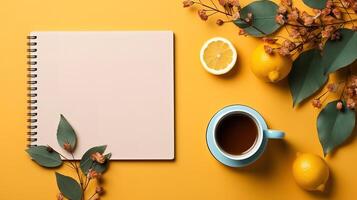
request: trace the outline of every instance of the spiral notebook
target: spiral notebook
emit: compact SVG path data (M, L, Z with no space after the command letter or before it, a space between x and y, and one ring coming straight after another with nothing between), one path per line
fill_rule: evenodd
M79 159L84 152L92 146L107 144L107 151L112 152L112 160L174 160L174 46L173 31L108 31L106 32L32 32L28 37L29 53L28 57L29 111L29 145L50 145L57 150L61 149L56 140L56 133L61 113L65 116L76 132L78 139L75 154L75 159ZM67 154L62 149L60 153Z

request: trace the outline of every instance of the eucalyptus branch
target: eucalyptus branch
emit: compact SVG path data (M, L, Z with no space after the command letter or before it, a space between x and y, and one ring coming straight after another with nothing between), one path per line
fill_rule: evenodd
M76 178L64 175L58 172L55 173L57 185L59 190L57 197L57 199L74 199L78 197L82 200L85 200L85 192L91 178L98 178L107 168L109 164L101 165L101 173L97 172L94 170L90 172L90 177L86 178L84 185L84 174L81 169L79 162L75 160L74 153L76 141L77 137L75 131L63 115L60 115L60 120L57 131L57 141L63 149L67 151L71 155L71 159L68 158L48 145L42 145L30 146L26 151L37 164L43 167L50 168L59 167L64 164L75 170L78 177L78 181ZM89 161L93 166L94 161L92 157L100 164L104 163L106 158L103 154L106 148L106 145L102 145L93 147L86 151L82 158L82 161ZM99 197L104 191L102 187L96 186L96 192Z
M80 183L82 189L84 192L83 187L83 182L82 177L81 177L79 168L76 162L74 161L74 162L76 173L78 177L78 179ZM72 152L71 153L72 159L74 160L74 156Z

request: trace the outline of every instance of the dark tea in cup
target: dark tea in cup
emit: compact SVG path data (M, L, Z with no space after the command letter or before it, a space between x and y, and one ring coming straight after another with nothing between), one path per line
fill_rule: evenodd
M257 140L258 136L258 128L256 123L254 119L252 119L249 115L238 113L233 113L228 115L221 119L217 126L215 135L217 144L221 150L231 155L236 156L242 155L250 151L254 146Z
M243 167L253 163L264 153L267 145L268 139L283 139L285 134L283 131L269 129L263 117L255 110L249 106L241 105L230 105L219 110L211 119L207 127L206 134L207 145L212 155L220 162L225 165L232 167Z

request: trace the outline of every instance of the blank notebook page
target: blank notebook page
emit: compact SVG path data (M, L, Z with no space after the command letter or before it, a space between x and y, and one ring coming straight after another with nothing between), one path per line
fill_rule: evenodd
M32 32L30 36L37 36L29 42L37 42L32 48L38 51L30 53L38 57L30 60L37 62L36 69L37 78L33 78L37 83L36 98L37 102L36 119L38 119L36 133L37 140L31 144L50 145L57 150L61 149L56 140L57 127L60 119L60 114L64 115L76 132L78 139L74 158L79 159L89 147L107 144L107 152L112 152L112 160L143 160L147 159L164 160L174 159L174 70L173 33L169 31L111 31L107 32Z

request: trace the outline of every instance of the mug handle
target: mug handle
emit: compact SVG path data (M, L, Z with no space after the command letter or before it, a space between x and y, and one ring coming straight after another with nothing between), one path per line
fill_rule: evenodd
M268 138L273 139L283 139L285 135L286 134L282 131L276 130L266 129L268 130L264 130L264 133Z

